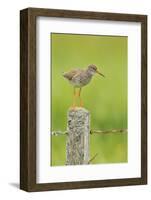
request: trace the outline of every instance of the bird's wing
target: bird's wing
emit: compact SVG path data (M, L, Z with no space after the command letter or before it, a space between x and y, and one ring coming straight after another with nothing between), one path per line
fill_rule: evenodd
M78 69L75 69L71 70L68 72L66 72L62 75L69 80L73 80L71 79L82 71L84 70Z

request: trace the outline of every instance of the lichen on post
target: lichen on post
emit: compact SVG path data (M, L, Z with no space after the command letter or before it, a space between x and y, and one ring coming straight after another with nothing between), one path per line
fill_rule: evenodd
M69 110L67 116L67 130L68 134L67 137L67 141L66 146L67 144L66 151L66 163L67 165L71 165L88 164L89 160L89 143L90 123L90 113L86 109L79 107L78 108L72 109Z

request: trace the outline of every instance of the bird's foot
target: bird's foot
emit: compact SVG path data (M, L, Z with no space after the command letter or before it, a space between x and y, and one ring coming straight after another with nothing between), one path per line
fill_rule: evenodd
M74 104L68 109L73 110L75 110L77 106Z

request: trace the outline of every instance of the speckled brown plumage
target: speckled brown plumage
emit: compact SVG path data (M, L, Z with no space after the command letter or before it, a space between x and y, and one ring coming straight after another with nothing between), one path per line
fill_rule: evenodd
M79 68L73 69L68 72L63 73L63 77L67 79L69 82L74 88L74 96L76 96L76 93L75 88L80 88L78 95L80 99L80 106L82 106L82 102L80 96L82 86L83 87L88 84L91 80L94 74L95 75L97 73L104 77L104 75L98 71L97 67L93 64L89 65L86 69L77 69ZM74 104L75 106L75 101L74 99L73 107L75 107Z

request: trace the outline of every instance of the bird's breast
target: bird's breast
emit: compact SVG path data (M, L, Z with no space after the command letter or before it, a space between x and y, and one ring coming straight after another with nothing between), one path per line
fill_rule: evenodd
M82 87L88 84L91 80L92 76L89 76L85 74L84 73L81 77L81 75L73 77L71 81L69 82L75 87Z

